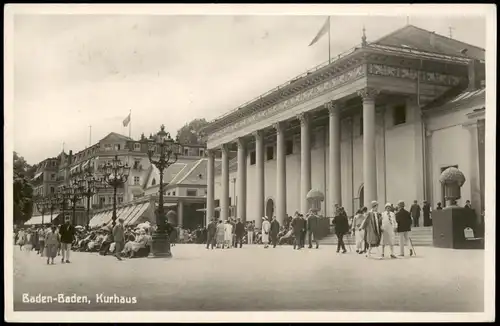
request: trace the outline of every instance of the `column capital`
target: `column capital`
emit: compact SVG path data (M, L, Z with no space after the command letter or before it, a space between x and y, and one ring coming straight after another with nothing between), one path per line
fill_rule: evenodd
M343 105L339 102L335 101L330 101L324 104L324 105L327 110L328 108L329 115L331 115L338 114L342 106Z
M263 130L255 130L257 131L253 131L252 134L256 139L262 138L264 135L264 134Z
M380 90L371 87L367 87L358 91L357 92L358 96L360 96L361 97L363 101L375 101L375 98L380 94Z
M236 142L239 150L240 149L244 149L246 147L247 141L242 137L241 137L236 140Z
M304 125L309 124L310 120L310 115L306 112L301 113L297 114L297 118L300 122L301 126Z
M215 153L216 150L214 149L205 149L205 153L207 156L208 157L212 157Z
M286 125L284 121L281 121L273 124L273 128L276 130L277 134L284 133Z

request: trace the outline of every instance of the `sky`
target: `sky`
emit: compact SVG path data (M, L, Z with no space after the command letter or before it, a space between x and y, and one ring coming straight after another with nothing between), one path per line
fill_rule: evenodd
M325 16L243 16L99 15L16 14L14 18L13 41L14 69L13 119L14 149L31 164L59 154L63 148L77 152L98 141L112 131L127 135L129 130L121 125L131 109L132 137L138 139L143 132L147 135L157 132L162 123L173 136L185 124L196 118L211 120L312 68L328 60L328 41L326 36L313 46L308 46L325 21ZM335 56L361 43L362 27L365 26L368 42L373 41L405 25L408 17L352 16L331 16L331 53ZM410 17L410 24L444 35L449 35L449 26L453 27L453 38L485 48L485 20L480 17Z

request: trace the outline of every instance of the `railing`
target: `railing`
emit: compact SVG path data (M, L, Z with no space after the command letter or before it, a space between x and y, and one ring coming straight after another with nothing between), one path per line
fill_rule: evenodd
M296 81L329 65L334 63L340 59L345 57L353 53L362 46L358 45L354 47L337 55L336 59L330 58L330 59L299 75L282 84L253 99L226 113L211 121L210 124L225 118L230 115L239 110L267 96L279 90L280 90Z

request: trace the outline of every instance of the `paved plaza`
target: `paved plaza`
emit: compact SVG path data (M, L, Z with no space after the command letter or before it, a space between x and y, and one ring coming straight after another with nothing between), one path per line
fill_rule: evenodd
M173 247L174 258L170 259L136 259L119 261L109 256L100 256L96 253L72 253L72 263L62 265L58 259L56 265L46 265L45 259L38 256L33 252L20 252L18 247L14 248L14 311L34 310L39 311L126 310L173 311L273 311L280 310L313 311L395 311L418 312L483 312L483 277L484 251L439 249L428 247L417 247L417 256L394 259L370 259L352 252L337 254L333 246L294 251L289 245L267 250L260 246L246 246L241 249L207 250L201 245L184 244ZM56 296L60 293L67 295L88 296L88 303L72 304L57 303L35 304L22 303L22 294ZM137 297L137 303L112 304L95 303L98 294L109 296Z

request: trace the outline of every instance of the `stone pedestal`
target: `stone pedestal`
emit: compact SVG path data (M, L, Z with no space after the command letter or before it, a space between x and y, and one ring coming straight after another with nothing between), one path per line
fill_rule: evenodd
M149 258L171 258L172 254L170 248L169 237L166 232L161 232L155 231L152 236L152 240L151 251Z
M463 207L453 206L440 210L433 211L433 246L441 248L464 249L484 249L484 243L482 239L479 239L475 231L475 239L467 239L466 240L464 230L469 227L476 231L476 225L474 216L470 214L470 210L465 209Z

